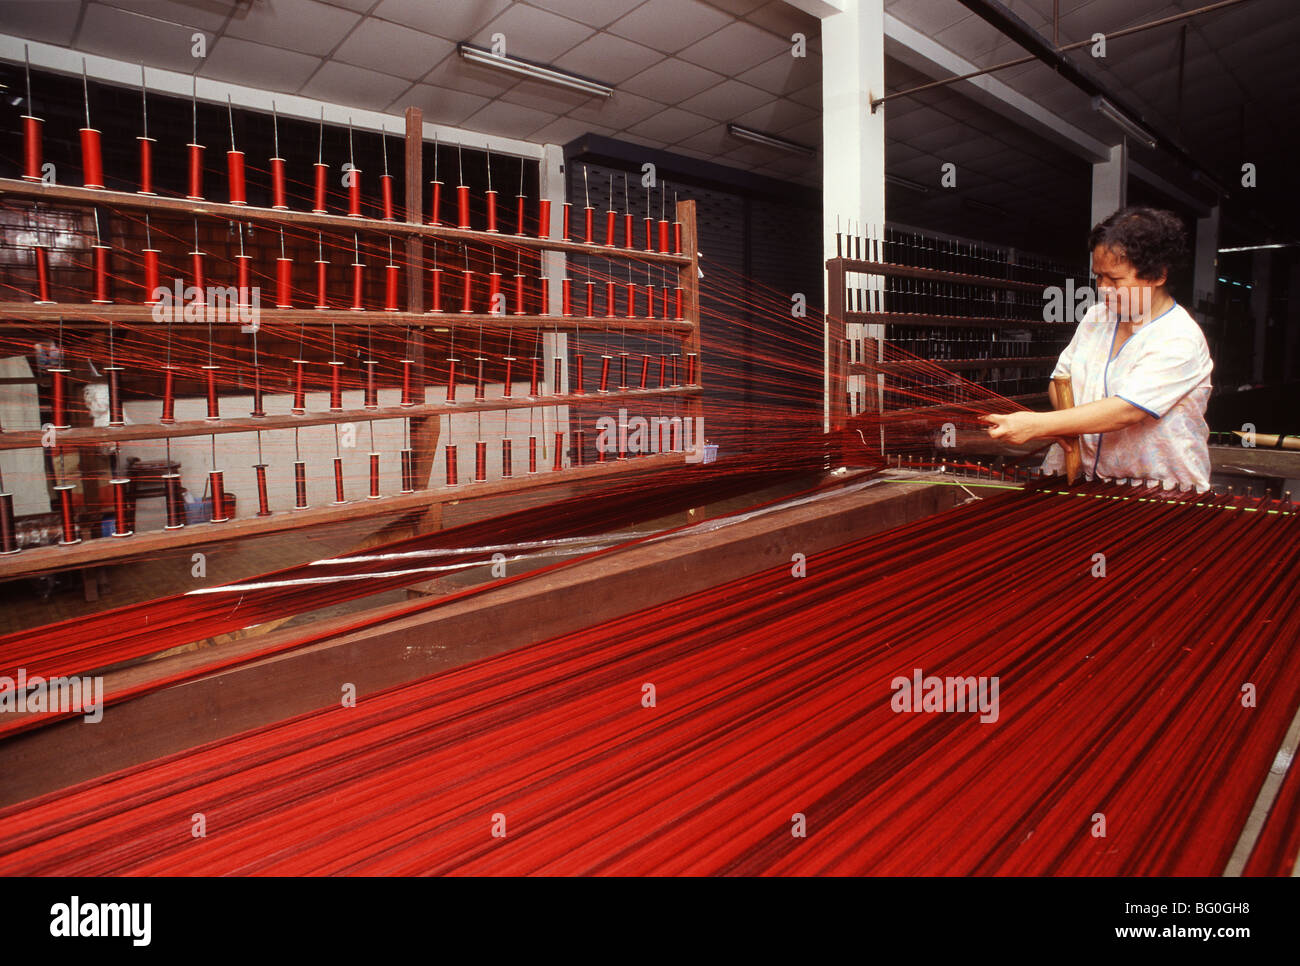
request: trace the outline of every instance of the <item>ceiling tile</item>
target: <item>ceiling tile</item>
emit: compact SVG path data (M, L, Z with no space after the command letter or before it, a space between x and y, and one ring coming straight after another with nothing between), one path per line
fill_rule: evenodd
M272 46L323 56L330 53L361 20L357 13L310 0L275 0L274 4L263 4L251 6L235 5L224 35L265 43Z
M563 115L576 108L604 100L598 96L561 88L544 82L525 79L500 97L504 101L536 109L555 115Z
M733 116L732 120L744 126L771 133L780 133L796 125L817 119L810 108L785 99L771 101L743 114Z
M367 18L348 37L333 55L333 59L344 63L376 70L413 80L424 77L430 69L454 51L454 46L447 40L374 18Z
M623 83L622 89L667 103L678 103L724 81L721 75L690 63L670 58L662 61Z
M378 110L382 110L409 86L407 82L392 76L333 62L326 62L322 67L301 90L301 94L337 104Z
M818 117L787 128L782 132L782 136L800 143L812 146L820 146L823 138L823 128L822 117Z
M125 10L129 10L176 25L194 27L209 31L218 31L226 21L230 11L228 4L183 2L185 0L100 0L106 4Z
M440 87L463 91L488 97L495 97L519 83L519 76L467 62L453 50L421 80Z
M708 157L718 157L734 149L743 142L727 133L725 125L718 124L690 137L681 140L674 146L674 150L682 149L700 152Z
M743 82L783 96L789 92L801 90L821 81L821 63L819 58L808 57L798 58L791 56L788 50L741 74L736 78Z
M796 102L815 109L820 113L823 106L822 88L820 82L811 85L799 91L785 95L790 99Z
M71 45L80 14L81 0L24 0L20 2L5 0L0 5L0 21L5 32L28 39L65 46Z
M746 21L768 31L784 41L788 47L793 46L792 36L796 33L802 33L810 47L820 39L820 20L816 17L806 13L784 0L770 0L766 4L746 16Z
M642 0L566 0L528 0L530 5L550 12L559 14L597 28L602 28L616 20L641 4Z
M768 2L768 0L705 0L708 4L734 16L742 18Z
M553 114L499 101L495 101L486 105L465 121L464 126L471 130L508 137L519 137L521 132L535 130L555 119Z
M714 122L707 118L673 107L669 107L649 118L627 129L629 134L637 137L657 140L669 144L675 143L695 135L712 126Z
M730 78L680 103L680 107L716 120L729 120L737 114L752 110L772 100L774 95Z
M346 8L361 13L369 13L377 4L381 0L322 0L332 5Z
M553 63L560 55L573 48L593 34L591 26L517 2L472 35L473 42L485 48L491 47L495 35L500 34L504 37L506 54L545 64Z
M617 85L662 59L662 55L653 49L623 38L599 32L560 57L554 66L584 75L611 85Z
M564 144L588 134L611 136L615 134L615 130L598 125L595 125L569 117L555 119L527 136L529 140L540 143Z
M643 5L616 21L607 28L610 32L667 53L675 53L731 23L733 18L721 11L696 0L657 0Z
M735 22L684 49L680 55L684 60L734 76L780 54L789 55L789 45L784 41L754 26L740 22ZM790 58L804 60L808 58Z
M430 0L382 0L371 14L380 18L416 28L430 34L456 42L467 40L492 19L510 6L511 0L475 0L471 3L430 2Z
M416 84L395 99L390 108L390 112L412 106L421 108L426 121L449 125L457 125L490 102L487 97L425 84Z
M568 116L580 120L619 130L629 127L664 109L662 103L620 89L609 99L595 99L583 106L570 111Z
M168 68L185 73L192 73L203 64L191 56L193 26L182 26L119 9L91 3L87 8L78 37L78 48L87 52L101 54L130 62L143 62L153 67Z
M236 38L222 37L212 47L201 71L202 76L234 83L262 86L276 91L297 92L323 63L320 58L290 51L285 51Z

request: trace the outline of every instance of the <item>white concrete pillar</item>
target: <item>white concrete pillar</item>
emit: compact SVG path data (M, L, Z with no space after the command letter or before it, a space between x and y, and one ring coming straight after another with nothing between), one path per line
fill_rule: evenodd
M884 176L885 172L885 116L888 108L883 105L873 114L870 101L884 95L884 21L883 0L847 0L843 10L822 17L823 175L823 258L835 258L836 218L840 219L841 231L848 231L847 222L853 222L878 238L882 236L885 220ZM852 326L848 336L883 338L883 326L870 326L865 333ZM825 383L827 424L829 420L829 379ZM824 333L824 356L829 359L828 327Z
M1214 302L1217 285L1217 252L1220 228L1220 208L1216 205L1210 209L1208 215L1197 220L1194 247L1193 296L1194 307L1203 301Z
M1091 225L1094 226L1116 211L1127 205L1128 156L1126 140L1110 148L1110 156L1107 160L1093 163L1092 184Z

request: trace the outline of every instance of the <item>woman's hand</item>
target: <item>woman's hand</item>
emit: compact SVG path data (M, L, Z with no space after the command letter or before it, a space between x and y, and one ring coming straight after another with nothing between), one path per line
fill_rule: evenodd
M1000 439L1012 444L1023 444L1043 435L1037 413L1024 411L1005 414L992 414L981 416L979 420L992 424L987 431L991 438Z

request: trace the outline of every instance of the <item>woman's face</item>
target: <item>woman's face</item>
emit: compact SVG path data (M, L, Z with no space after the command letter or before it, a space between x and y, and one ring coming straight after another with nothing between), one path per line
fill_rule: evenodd
M1103 302L1112 316L1121 322L1149 317L1155 291L1166 282L1166 273L1162 272L1158 279L1140 279L1134 267L1120 250L1099 246L1093 250L1091 262L1093 273L1097 281L1097 299Z

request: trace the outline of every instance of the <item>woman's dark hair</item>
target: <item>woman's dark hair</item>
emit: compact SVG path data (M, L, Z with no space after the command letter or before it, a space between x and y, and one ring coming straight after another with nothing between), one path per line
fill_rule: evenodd
M1163 270L1169 280L1185 258L1187 250L1186 232L1180 219L1169 211L1147 207L1134 207L1121 208L1092 229L1088 241L1090 251L1103 247L1112 250L1133 265L1138 279L1157 279Z

